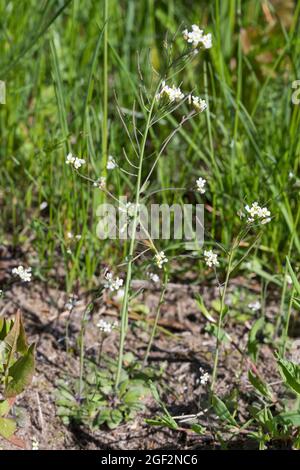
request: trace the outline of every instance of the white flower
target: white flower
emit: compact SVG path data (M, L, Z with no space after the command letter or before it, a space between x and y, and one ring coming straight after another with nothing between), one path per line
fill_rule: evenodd
M79 169L80 167L86 163L84 159L81 159L76 157L74 163L74 167L75 169Z
M290 275L288 273L286 276L286 280L287 284L292 285L293 283L293 281Z
M208 382L210 378L210 375L206 372L205 372L203 368L200 367L199 370L201 375L199 380L201 385L204 385L205 386Z
M202 39L202 43L205 49L208 49L212 47L212 37L211 33L207 33L209 34L204 35Z
M293 179L295 175L294 174L294 173L290 171L288 175L289 180L290 179Z
M206 265L210 267L217 266L219 265L219 262L217 258L219 256L211 250L205 250L204 253L205 261Z
M122 302L124 297L125 291L123 288L121 288L115 292L117 293L115 295L114 293L113 299L117 302Z
M75 157L71 154L73 153L69 153L66 158L66 164L70 164L73 165L75 161Z
M183 32L183 36L184 38L187 42L192 44L193 48L197 48L199 45L203 45L205 49L208 49L212 47L212 38L211 33L204 35L202 30L196 25L195 24L191 26L192 30L192 31L189 32L186 28Z
M161 90L156 96L156 100L159 101L161 99L165 97L170 103L177 102L178 102L184 98L184 95L179 87L175 87L175 84L171 87L165 84L165 81L163 81L161 86L162 86Z
M207 104L206 101L196 96L190 95L189 94L188 99L189 104L192 104L196 111L202 112L207 108Z
M0 299L3 295L3 290L0 290Z
M252 311L256 312L254 311L259 311L261 308L261 303L258 301L256 301L248 304L248 309L249 307Z
M74 236L72 232L67 232L67 238L69 239L73 239L74 237Z
M200 179L196 180L197 190L201 193L199 194L204 194L206 190L205 187L205 186L207 182L206 180L200 177L198 178Z
M106 185L106 178L104 177L100 177L98 180L93 183L93 186L98 188L102 190L105 189Z
M32 442L32 450L36 451L39 450L39 443L36 437L34 435L31 440Z
M103 332L107 334L110 334L114 328L115 329L118 325L118 323L117 321L111 322L106 321L102 319L100 319L96 326Z
M161 280L160 279L158 275L154 273L149 273L149 277L152 282L157 283Z
M41 211L47 208L48 204L46 201L43 201L40 205L39 207Z
M246 211L249 215L247 221L250 223L257 221L258 221L262 224L270 223L271 219L271 214L269 210L265 207L260 207L257 202L254 202L250 208L249 205L244 206Z
M65 309L70 311L74 309L73 308L77 305L78 301L78 300L77 296L74 295L72 296L68 299L68 301L65 305Z
M107 167L106 165L107 170L113 170L117 165L114 159L111 155L108 156Z
M108 272L107 272L105 276L106 283L103 286L111 291L116 291L121 288L123 284L123 280L118 277L117 276L114 280L112 273Z
M163 266L163 264L168 262L168 260L165 255L163 251L156 253L155 258L156 265L161 269Z
M72 165L75 169L79 169L80 167L86 163L84 159L79 158L75 156L71 153L70 152L67 156L66 160L66 164L68 164Z
M19 276L21 280L22 280L25 282L30 282L32 277L31 269L30 267L25 269L24 267L20 265L16 268L13 268L12 270L12 274L15 275Z

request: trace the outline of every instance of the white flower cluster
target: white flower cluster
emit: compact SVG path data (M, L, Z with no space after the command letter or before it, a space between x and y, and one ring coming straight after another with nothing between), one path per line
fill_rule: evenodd
M111 322L106 321L102 319L100 319L96 326L100 329L99 330L103 332L103 333L110 334L114 328L115 329L118 325L118 323L117 321Z
M199 370L201 375L199 380L201 385L205 386L208 382L210 378L210 377L209 373L205 372L203 368L200 367Z
M260 207L257 202L254 202L250 208L249 205L245 205L245 209L249 216L247 220L250 223L257 221L258 221L262 224L270 223L271 219L271 214L269 210L265 207Z
M117 276L114 280L113 275L113 274L109 272L107 272L105 276L106 283L103 286L111 291L116 291L121 288L123 284L123 280L118 277Z
M163 81L161 86L162 86L161 90L156 96L156 100L159 101L163 98L167 98L167 99L170 103L177 102L178 102L184 98L184 95L179 87L175 87L175 84L171 87L165 84L165 81Z
M157 266L161 269L163 266L163 264L168 262L168 260L165 255L163 251L159 252L155 255L155 261Z
M196 180L197 190L201 193L199 194L204 194L206 190L205 188L206 182L207 184L206 180L200 177L198 178L200 179Z
M101 177L96 181L94 181L93 186L102 190L105 189L106 185L106 179L105 177Z
M117 167L117 164L113 156L109 155L108 157L107 166L106 165L107 170L112 170Z
M205 49L208 49L212 47L212 37L211 33L204 35L204 31L200 29L197 25L193 24L191 27L192 29L193 30L189 32L186 28L182 33L184 38L187 42L192 44L193 48L197 48L200 45L204 46Z
M25 268L21 265L16 268L13 268L12 270L12 274L20 277L21 280L25 282L30 282L32 277L31 269L30 267L25 269Z
M207 104L206 101L197 96L191 95L189 95L188 100L189 104L192 104L196 111L202 112L207 108Z
M184 94L179 87L171 86L166 85L165 81L163 81L161 90L156 96L156 100L159 102L162 98L166 98L169 103L179 102L179 101L184 99L185 95ZM199 97L189 94L188 97L188 103L193 106L195 110L199 112L203 112L207 107L206 101Z
M218 255L211 250L205 250L204 252L205 262L208 267L218 266L219 264L218 258L217 260Z
M78 169L83 165L86 163L84 159L79 158L75 156L71 153L70 152L67 156L66 160L66 164L71 165L77 170Z

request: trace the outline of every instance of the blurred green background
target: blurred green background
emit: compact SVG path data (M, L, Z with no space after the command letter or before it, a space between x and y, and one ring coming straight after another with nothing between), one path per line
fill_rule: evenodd
M76 176L64 162L69 149L88 160L87 174L96 179L102 172L106 143L103 139L103 117L105 113L105 83L107 78L107 153L113 155L120 166L130 172L122 148L132 157L132 151L117 111L116 99L129 120L135 100L137 125L143 128L144 118L138 106L140 90L153 87L154 69L163 72L165 59L164 40L175 36L173 52L179 54L185 46L180 31L194 23L213 34L213 48L197 55L184 72L176 75L176 83L208 100L210 112L198 116L177 134L152 175L150 191L168 187L187 187L187 192L163 192L156 202L204 201L188 191L200 175L208 180L209 190L205 195L207 243L216 242L227 248L240 227L239 210L255 201L268 206L275 218L265 227L263 237L254 255L254 263L243 268L267 278L281 271L284 258L290 252L294 266L299 261L300 245L298 225L299 217L299 106L292 103L293 81L300 77L299 2L285 0L261 1L216 0L210 1L167 0L163 1L146 0L108 1L107 22L105 22L105 0L39 1L0 1L0 80L5 81L7 90L6 105L0 105L0 196L1 218L0 243L23 249L44 280L49 270L64 262L68 289L78 280L86 286L101 269L101 264L120 264L126 252L126 245L97 239L95 229L95 208L101 197L100 193ZM162 141L180 121L183 112L178 110L157 128L147 144L147 155L156 155ZM135 180L121 171L109 172L108 183L115 196L133 194ZM180 267L174 267L174 276L193 267L201 275L201 261L196 263L180 252L184 260ZM161 242L159 247L167 252L170 259L181 249L177 245ZM68 232L82 235L81 240L69 239ZM151 158L146 160L145 176L151 165ZM104 54L107 47L107 75ZM146 268L137 266L141 276ZM102 33L106 23L107 35Z

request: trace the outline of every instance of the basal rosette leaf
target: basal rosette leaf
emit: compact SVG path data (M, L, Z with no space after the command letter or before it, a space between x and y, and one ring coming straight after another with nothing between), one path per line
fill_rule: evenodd
M6 397L13 397L22 393L31 382L34 373L35 367L35 359L34 354L35 348L35 344L32 344L28 349L26 353L23 355L10 367L8 372L10 380L7 385L4 393Z

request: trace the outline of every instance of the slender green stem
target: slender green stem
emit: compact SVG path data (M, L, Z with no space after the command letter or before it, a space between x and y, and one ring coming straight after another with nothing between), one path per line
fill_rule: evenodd
M88 315L90 314L93 308L93 304L91 302L85 310L83 314L81 322L81 326L79 338L80 352L80 360L79 381L79 399L81 399L83 390L83 383L84 361L84 347L85 327Z
M108 140L108 0L104 0L104 24L103 47L103 102L102 125L102 176L106 177L107 154Z
M140 151L138 171L135 200L135 204L132 227L132 231L128 257L127 274L125 284L123 301L121 310L120 333L120 337L118 361L115 387L117 388L119 384L122 369L124 346L128 323L128 300L132 271L133 255L135 244L135 234L137 225L138 209L142 177L143 160L144 158L146 143L151 124L152 115L155 103L155 95L154 95L148 115L144 132Z
M222 322L224 314L225 306L225 300L231 271L231 267L233 259L235 248L235 242L231 249L229 254L228 265L225 282L223 288L221 295L221 304L218 322L217 329L217 335L216 348L212 375L211 388L211 394L213 394L216 379L218 364L219 357L220 339L220 334L222 326Z
M282 342L281 351L281 355L284 356L285 354L287 338L288 338L288 333L290 321L291 313L293 302L294 297L295 293L295 289L293 287L291 295L287 312L284 318L284 328L282 336Z
M160 316L161 307L163 303L166 289L168 280L168 276L166 272L165 271L164 278L164 282L160 297L155 319L146 351L143 363L143 367L145 367L147 363L148 359L156 332L159 318Z

